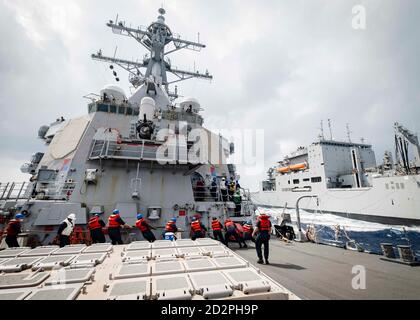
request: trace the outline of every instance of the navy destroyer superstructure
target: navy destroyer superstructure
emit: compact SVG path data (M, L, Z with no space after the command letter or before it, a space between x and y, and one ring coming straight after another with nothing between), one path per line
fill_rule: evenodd
M235 148L225 138L204 128L201 104L194 98L178 98L177 90L171 92L169 86L173 83L192 78L213 79L209 73L189 72L173 67L167 57L170 53L183 49L198 50L205 47L202 43L183 40L174 34L165 23L164 10L160 8L158 19L146 28L130 28L120 21L110 21L107 25L115 33L132 37L149 51L142 61L131 61L103 55L101 50L92 55L93 59L108 63L116 76L114 66L119 66L128 71L130 75L129 79L136 91L128 98L123 89L114 85L105 86L98 94L89 94L88 114L74 119L59 118L49 126L42 126L37 135L46 142L47 150L34 155L31 162L22 166L22 171L31 174L30 183L4 183L0 185L0 202L3 227L14 212L23 210L25 214L24 229L29 231L30 245L47 245L53 240L58 225L71 212L76 214L76 224L84 230L88 218L98 212L105 221L114 208L118 208L123 219L129 224L134 225L137 212L142 212L157 229L156 234L159 238L167 221L172 217L178 217L178 227L184 230L182 237L188 237L190 220L193 215L200 215L203 223L208 226L213 216L223 219L235 215L237 221L248 219L254 212L247 190L241 189L242 204L238 213L238 205L220 196L220 181L223 176L234 181L238 178L234 164L228 164L228 158ZM143 239L137 231L126 231L123 238L127 241L129 237ZM169 79L168 73L174 75L175 79Z

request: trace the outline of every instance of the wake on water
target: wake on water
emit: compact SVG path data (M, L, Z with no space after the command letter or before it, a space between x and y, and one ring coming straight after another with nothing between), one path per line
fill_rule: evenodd
M381 224L346 218L330 214L320 213L310 213L304 210L300 210L300 217L302 230L306 231L309 225L314 225L317 237L317 242L327 244L339 244L344 245L349 239L353 240L363 248L367 252L382 254L380 243L391 243L395 246L400 245L411 245L413 252L420 258L420 227L412 227L392 225ZM293 224L296 225L296 212L292 209L279 209L263 207L259 207L256 213L266 213L270 215L273 223L277 224L276 218L281 216L283 212L290 214ZM336 225L346 232L341 232L336 239Z

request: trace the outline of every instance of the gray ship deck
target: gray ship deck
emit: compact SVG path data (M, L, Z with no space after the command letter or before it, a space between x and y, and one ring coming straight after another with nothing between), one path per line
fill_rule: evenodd
M415 267L381 260L381 256L377 255L356 252L330 246L307 243L296 243L288 244L272 238L270 242L270 265L260 265L256 263L256 253L253 246L248 246L248 249L237 249L237 243L229 246L238 254L260 268L264 273L284 286L302 299L411 299L420 299L420 266ZM356 265L363 265L366 269L366 290L356 290L352 288L351 282L354 276L351 269Z

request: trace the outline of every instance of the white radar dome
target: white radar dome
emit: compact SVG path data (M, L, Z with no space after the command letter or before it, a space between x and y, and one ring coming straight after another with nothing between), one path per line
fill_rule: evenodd
M104 87L100 92L101 97L104 98L104 93L105 95L105 97L113 101L114 98L116 103L121 103L125 100L127 99L125 93L123 89L117 86L113 85L108 85Z
M197 113L199 112L201 108L200 104L197 99L189 97L186 97L179 101L179 103L180 107L185 111L191 111L195 113Z

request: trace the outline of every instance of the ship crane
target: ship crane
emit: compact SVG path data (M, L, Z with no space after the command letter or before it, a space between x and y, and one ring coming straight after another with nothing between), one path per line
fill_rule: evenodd
M148 27L138 27L137 29L126 26L124 22L120 21L109 21L106 25L111 28L114 33L133 38L150 52L140 61L132 61L103 55L101 49L97 53L91 55L92 59L117 65L129 72L129 82L136 88L151 79L164 87L168 95L173 98L178 98L177 92L171 93L168 85L193 78L199 78L209 80L213 79L212 75L207 71L203 73L195 70L191 71L182 70L172 66L170 60L165 56L182 49L187 49L195 51L199 51L206 46L200 43L182 39L177 35L175 36L166 24L164 16L165 10L160 7L158 19ZM167 77L166 72L168 72L175 76L175 80L170 81ZM165 47L172 43L174 47L165 53ZM145 68L145 73L140 71Z
M396 164L400 163L404 169L407 174L410 174L411 172L408 153L408 146L410 143L413 147L414 155L414 166L417 171L420 167L420 146L418 136L407 129L403 126L396 122L394 125L395 131L395 138L396 160Z

